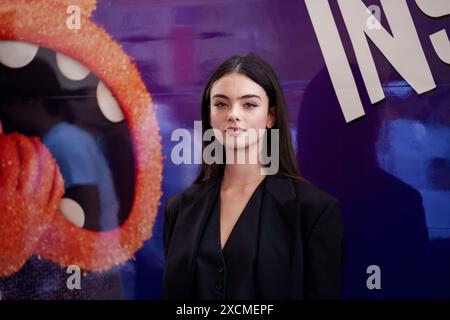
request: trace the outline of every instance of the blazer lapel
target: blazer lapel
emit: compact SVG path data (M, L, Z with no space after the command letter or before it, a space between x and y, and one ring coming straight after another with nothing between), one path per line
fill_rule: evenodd
M192 187L184 192L176 227L176 231L172 243L178 244L173 252L172 261L173 273L176 274L176 283L171 284L172 289L176 292L176 299L188 299L193 297L194 282L195 278L195 260L201 235L207 219L220 185L220 178L215 178L203 183Z
M299 204L292 179L275 176L267 177L261 212L258 252L257 256L256 271L257 294L259 299L271 299L302 298L303 276L303 268L300 225L299 220ZM168 284L172 293L171 299L190 299L194 297L195 263L199 242L215 197L220 189L220 178L216 178L206 182L192 187L183 194L172 243L174 248L169 251L171 255L170 264L166 266L171 274L177 275L172 282Z
M268 176L266 183L266 192L263 199L260 222L259 243L256 274L257 284L257 293L259 299L276 299L301 298L301 293L303 274L299 274L303 271L301 253L302 251L300 238L301 236L300 230L299 215L295 213L299 211L297 197L293 184L292 179L275 176Z

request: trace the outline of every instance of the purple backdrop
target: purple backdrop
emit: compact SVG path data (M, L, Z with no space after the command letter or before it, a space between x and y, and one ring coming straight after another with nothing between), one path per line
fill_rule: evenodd
M287 100L294 144L302 175L340 200L345 227L346 243L346 261L344 279L344 297L354 299L423 298L428 299L450 299L450 66L439 60L428 36L444 28L450 31L450 18L432 19L422 13L414 1L407 1L437 87L434 91L418 96L371 42L371 48L387 99L373 106L369 101L346 27L336 1L329 0L367 115L345 124L304 0L269 1L261 0L209 1L204 0L104 1L99 0L92 19L110 34L134 60L157 107L157 116L161 131L164 159L162 204L171 195L182 190L191 184L198 170L198 165L175 165L170 160L171 152L176 142L171 141L172 130L184 127L192 132L195 120L200 120L200 101L204 84L210 72L223 60L234 54L256 53L271 63L279 77ZM120 268L121 281L126 299L159 299L164 258L162 242L162 209L161 205L151 239L146 242L135 258ZM112 156L110 164L118 195L121 212L129 212L132 196L132 162L126 125L113 127L101 126L106 145L124 145L121 155ZM381 290L368 290L366 268L377 264L381 270ZM97 81L88 78L79 94L86 99L92 99ZM89 122L101 121L96 113L88 117L78 112L78 123L88 126ZM380 5L379 1L363 1L368 5ZM382 24L389 30L387 22L382 13ZM124 172L123 163L130 164Z

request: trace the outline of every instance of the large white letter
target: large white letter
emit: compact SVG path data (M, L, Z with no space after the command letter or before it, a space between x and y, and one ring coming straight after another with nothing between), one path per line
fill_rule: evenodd
M431 1L419 0L415 0L420 9L427 15L431 17L436 18L442 17L450 14L450 0L437 0ZM444 29L431 35L430 38L433 46L439 58L445 63L450 64L450 44L447 32Z
M349 122L362 116L365 114L353 75L348 61L330 8L327 0L306 0L305 2L324 57L325 62L346 122Z
M410 85L419 94L432 90L436 87L433 77L424 53L415 27L412 18L405 0L381 0L382 5L393 35L391 36L384 28L378 29L367 27L367 8L361 0L337 0L351 39L361 72L372 103L376 103L385 97L366 36L370 38L391 64Z

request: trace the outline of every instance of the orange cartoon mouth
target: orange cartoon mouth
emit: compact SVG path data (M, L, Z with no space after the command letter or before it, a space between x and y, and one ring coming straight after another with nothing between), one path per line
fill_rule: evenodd
M119 224L105 231L82 227L83 223L61 214L56 214L37 243L33 253L44 259L58 263L62 266L77 265L84 270L97 271L106 270L133 257L145 240L150 238L161 196L162 166L161 140L154 105L135 65L116 42L101 28L90 19L90 14L95 8L95 1L75 1L53 0L45 1L3 0L0 9L0 63L10 69L19 70L31 62L39 51L53 52L60 72L66 77L74 81L81 81L91 74L90 80L99 81L96 90L96 100L99 109L105 118L113 124L126 124L131 143L130 149L133 155L133 168L127 168L133 174L134 190L129 212ZM81 9L81 28L72 30L67 25L67 5L77 3ZM24 249L18 244L16 250L21 253ZM11 52L21 52L20 56L11 55ZM9 228L5 223L0 228Z

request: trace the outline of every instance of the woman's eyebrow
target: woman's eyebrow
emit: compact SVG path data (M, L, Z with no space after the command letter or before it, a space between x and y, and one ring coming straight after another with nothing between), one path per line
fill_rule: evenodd
M238 98L239 100L252 98L256 98L262 101L261 97L257 95L253 94L246 94L248 95L244 95ZM221 98L225 99L230 100L230 98L223 94L216 94L211 98Z
M211 98L222 98L228 100L230 100L226 95L222 94L216 94Z
M253 94L246 94L248 95L244 95L237 99L246 99L253 98L257 98L262 101L262 98L261 100L260 96Z

